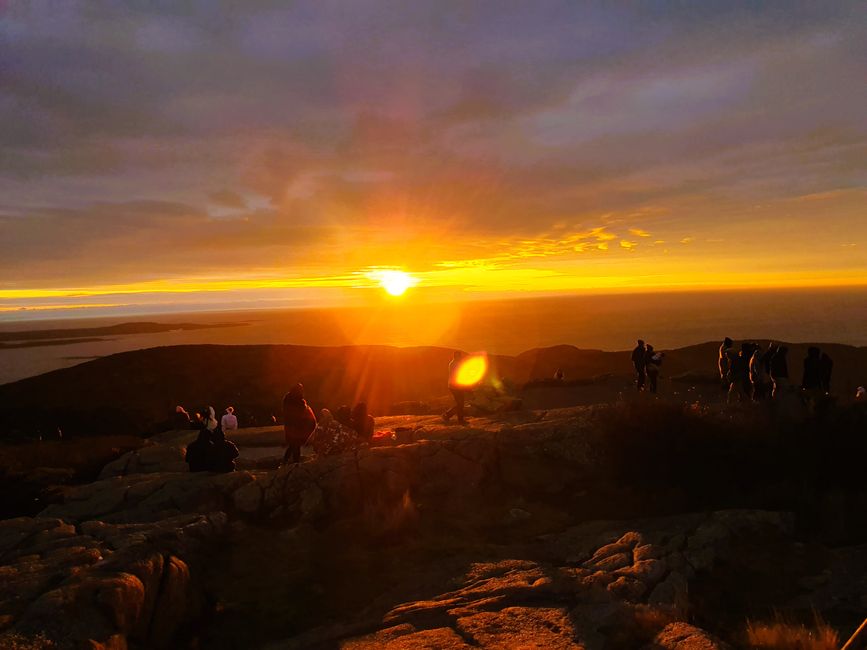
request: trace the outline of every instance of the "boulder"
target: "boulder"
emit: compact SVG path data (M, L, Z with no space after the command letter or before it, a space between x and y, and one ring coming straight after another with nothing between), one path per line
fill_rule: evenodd
M57 519L25 518L0 522L0 539L5 540L0 575L4 577L0 591L0 614L3 622L0 647L11 645L13 639L37 639L41 636L59 647L127 647L128 642L155 648L171 647L176 632L188 617L198 613L193 609L198 601L186 557L195 559L204 547L216 544L226 530L226 517L221 513L207 515L182 516L151 524L113 525L102 522L85 522L79 531Z
M99 475L100 479L137 474L143 474L163 472L185 472L189 470L185 460L185 446L157 444L151 443L139 449L128 452L105 466Z
M141 474L106 479L67 490L62 503L53 504L41 512L40 517L58 517L70 522L79 522L96 519L111 523L154 522L168 517L184 514L231 510L234 506L234 493L240 488L255 479L253 474L246 472L235 472L226 474L198 473L185 472Z

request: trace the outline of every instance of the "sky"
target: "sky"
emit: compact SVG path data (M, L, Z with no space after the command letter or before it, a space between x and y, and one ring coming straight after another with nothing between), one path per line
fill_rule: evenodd
M426 292L447 299L535 294L866 284L867 274L867 8L862 2L554 2L389 0L77 2L0 0L0 317L165 309L348 304L371 291L381 270L404 269L418 281L407 296Z

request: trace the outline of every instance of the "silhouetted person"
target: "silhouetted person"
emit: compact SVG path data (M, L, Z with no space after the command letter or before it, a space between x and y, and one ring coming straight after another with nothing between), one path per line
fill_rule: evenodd
M774 342L770 342L767 350L762 357L763 366L766 374L770 377L771 361L776 352L778 348L777 344Z
M768 377L764 360L765 355L759 345L756 345L749 363L749 375L752 388L752 400L757 401L764 400L768 392Z
M718 366L721 383L723 390L729 390L731 385L730 374L732 359L732 351L733 341L727 336L720 346L719 351Z
M785 346L778 346L776 349L770 362L770 374L773 384L773 397L776 398L783 392L788 384L789 379L787 358L788 348Z
M454 406L445 412L442 417L445 422L448 422L453 415L457 415L457 422L464 425L466 421L464 412L464 408L466 396L466 390L457 382L457 375L460 368L463 355L462 351L455 351L448 368L449 376L448 386L455 402Z
M299 383L284 396L282 405L285 441L287 446L283 461L284 465L290 457L294 463L299 463L301 458L301 447L305 444L316 427L316 418L314 412L308 405L303 394L303 386Z
M172 428L175 430L187 430L191 428L192 420L189 414L182 406L177 405L172 420Z
M638 391L643 390L646 378L646 351L645 342L642 340L638 340L637 345L632 352L631 359L634 369L636 377L636 386Z
M739 401L744 398L751 399L752 389L749 374L749 365L752 351L748 343L743 343L738 354L732 357L729 372L729 386L728 401L730 402L736 399Z
M200 430L197 439L189 444L186 449L185 461L188 463L190 472L210 471L211 465L213 455L213 444L211 438L211 433L205 426Z
M367 406L365 402L360 402L353 408L351 416L352 427L356 432L360 441L370 442L373 436L375 425L375 421L373 417L367 413Z
M830 394L831 388L831 381L833 369L833 361L827 353L822 353L820 360L820 381L822 390L826 393Z
M645 370L650 392L656 394L657 390L659 371L659 366L661 365L664 355L663 353L656 353L652 345L648 344L645 347Z
M224 432L219 428L212 433L212 446L210 450L209 467L211 471L223 473L233 472L235 469L235 459L240 455L237 446L232 442L225 439Z
M221 419L221 427L224 433L234 431L238 429L238 422L237 418L234 414L234 408L230 405Z
M821 387L821 363L820 348L811 345L808 349L807 356L804 361L804 366L802 382L802 388L807 391L818 391Z

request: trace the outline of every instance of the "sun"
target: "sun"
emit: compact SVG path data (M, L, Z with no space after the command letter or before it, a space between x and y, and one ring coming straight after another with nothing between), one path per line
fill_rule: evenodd
M382 288L389 294L393 296L400 296L404 294L407 289L417 284L418 279L403 271L397 270L384 270L377 273L377 278Z

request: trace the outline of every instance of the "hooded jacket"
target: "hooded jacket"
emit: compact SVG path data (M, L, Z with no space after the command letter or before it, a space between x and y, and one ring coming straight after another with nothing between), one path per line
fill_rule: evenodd
M307 403L300 391L293 389L284 396L282 405L285 441L287 445L304 445L316 428L316 418L314 413Z

